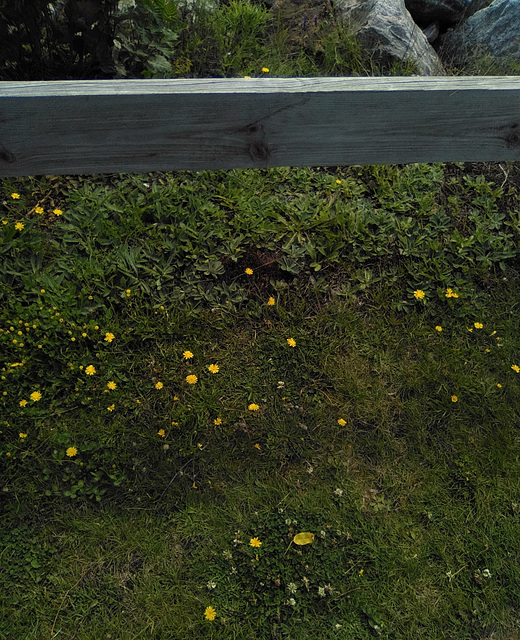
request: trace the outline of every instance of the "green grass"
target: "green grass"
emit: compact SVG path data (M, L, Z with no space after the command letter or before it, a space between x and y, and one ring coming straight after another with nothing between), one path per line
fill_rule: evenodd
M520 449L520 319L520 166L516 163L486 164L457 163L68 177L5 179L0 187L0 639L223 639L291 638L509 640L518 640L520 579L518 560ZM160 19L175 31L181 18L189 26L179 32L177 69L196 75L260 74L265 65L273 75L403 73L412 69L380 69L323 13L307 39L296 30L302 16L287 9L277 15L255 5L226 4L212 23L203 10L189 21L156 2L164 16L152 20L161 35ZM314 542L300 547L292 540L301 532L314 533ZM203 618L209 605L217 612L214 621Z

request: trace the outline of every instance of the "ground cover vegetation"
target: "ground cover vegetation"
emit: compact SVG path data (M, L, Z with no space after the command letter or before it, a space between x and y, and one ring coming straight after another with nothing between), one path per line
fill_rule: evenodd
M71 177L42 176L1 181L0 220L0 638L239 638L437 638L507 640L518 639L520 574L518 559L520 448L520 355L519 318L520 166L516 163L313 168ZM169 64L190 73L299 75L325 72L330 74L381 73L337 30L314 40L294 27L303 19L238 2L221 7L225 27L200 28L206 8L178 9L157 2L137 4L136 12L153 10L155 29L168 31L176 19L193 25L175 40L181 48ZM136 53L140 74L162 74ZM240 52L237 24L252 37Z

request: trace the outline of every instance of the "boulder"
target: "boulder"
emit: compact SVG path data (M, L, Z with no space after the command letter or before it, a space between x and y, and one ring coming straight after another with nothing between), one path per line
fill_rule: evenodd
M436 21L442 24L451 25L458 23L463 17L468 4L467 0L405 0L405 6L410 13L414 21L420 26L424 28Z
M427 76L436 75L446 75L443 66L438 56L419 27L415 24L405 6L404 0L339 0L336 6L336 17L364 48L373 53L376 61L381 64L396 61L410 61L415 63L418 74Z
M449 30L441 37L439 51L444 59L465 60L487 54L497 58L509 58L520 62L520 0L494 0L489 6L478 11L454 29Z

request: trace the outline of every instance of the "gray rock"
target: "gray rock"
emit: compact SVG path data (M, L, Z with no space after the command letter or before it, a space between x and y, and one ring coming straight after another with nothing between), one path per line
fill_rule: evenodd
M438 21L436 21L428 26L428 27L422 30L429 43L434 42L438 37L440 33L440 26Z
M472 0L468 5L464 13L464 19L471 17L475 13L480 10L486 8L490 5L493 0Z
M477 12L457 27L449 31L441 38L439 51L444 58L451 56L454 59L463 61L483 55L488 54L496 58L510 58L520 62L520 0L495 0L487 7Z
M415 22L422 27L425 27L433 22L438 21L442 23L455 24L461 20L467 7L467 0L405 0L405 5Z
M446 75L443 66L438 56L419 27L415 24L406 8L403 0L339 0L336 6L336 14L337 18L362 46L373 53L376 61L383 64L394 61L412 61L416 66L419 75Z

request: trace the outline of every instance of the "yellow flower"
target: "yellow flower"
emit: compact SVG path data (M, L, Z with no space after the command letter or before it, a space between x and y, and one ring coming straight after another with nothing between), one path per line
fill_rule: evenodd
M15 229L20 230L22 230L24 228L24 224L20 222L19 222L15 224Z
M20 197L21 196L17 193L11 193L11 198L14 199L19 199Z
M249 268L247 268L246 267L245 272L248 275L252 275L253 273L253 269Z
M289 346L294 347L296 346L296 342L293 338L289 338L288 337L287 342L289 345Z
M96 370L94 366L92 365L90 365L86 367L85 371L87 375L94 375L96 372Z
M342 418L339 418L341 419L337 419L339 420L337 421L340 426L344 426L346 425L346 421Z
M114 381L110 381L107 383L107 387L111 390L115 390L117 386L117 385Z
M83 339L84 338L88 337L87 336L87 335L84 331L82 334Z
M44 213L44 209L42 207L38 206L34 208L34 210L36 214L42 214Z
M188 350L183 352L183 358L186 359L190 359L194 357L192 352Z
M498 383L497 384L496 386L499 388L502 388L502 384Z
M273 306L275 305L275 301L274 297L270 297L267 303L268 306Z
M77 449L74 447L70 447L66 450L66 454L68 457L72 457L76 455L77 453Z
M413 296L417 299L422 299L426 296L425 295L424 291L420 290L415 290Z
M451 397L451 401L455 403L456 402L458 401L458 397L456 395L452 395Z
M210 364L208 367L208 369L211 373L215 374L219 372L219 366L216 364Z
M479 322L475 322L474 325L475 328L477 329L481 329L483 328L483 324Z
M72 336L71 341L76 341L76 339L77 338L73 337Z
M19 437L22 439L25 439L27 436L27 434L25 433L19 433Z
M165 437L165 430L163 429L161 429L157 432L161 437Z
M30 394L31 401L32 400L35 402L40 400L42 396L42 394L38 391L36 391Z
M359 574L359 576L362 576L364 572L364 569L362 569L364 568L360 569Z
M219 417L214 420L214 424L217 426L221 425L222 423L222 418Z
M201 449L202 449L202 445L203 446L201 443L197 443L198 448Z
M262 542L256 537L251 539L249 544L253 547L260 547L262 544Z
M439 332L443 331L442 330L442 326L439 326L439 325L435 327L435 330Z
M155 388L158 389L162 389L164 385L163 384L163 383L159 381L155 384Z
M21 407L25 407L27 404L27 400L24 399L19 402L19 404Z
M196 384L198 379L197 376L192 374L193 375L188 375L186 378L186 382L189 384Z
M255 411L259 410L259 405L253 403L249 405L248 408L251 411Z
M338 185L342 183L340 179L336 179L336 184L338 184Z
M59 216L63 214L63 211L60 209L57 208L53 210L54 215Z
M104 339L105 341L109 342L109 343L113 341L115 337L113 333L107 332Z
M263 67L262 70L263 73L269 73L269 68L265 67Z
M515 364L511 366L511 370L512 368L516 373L520 373L520 367L517 365Z
M257 443L253 446L259 450L261 449L261 448L260 444Z
M246 76L248 75L244 76L244 79L251 79L251 76Z
M113 404L108 407L107 406L107 410L111 412L115 410L115 405Z
M205 609L205 613L204 615L207 620L212 621L214 620L216 616L216 612L214 608L210 606L209 606Z
M129 289L128 288L125 292L127 297L130 297L131 293L131 290Z

